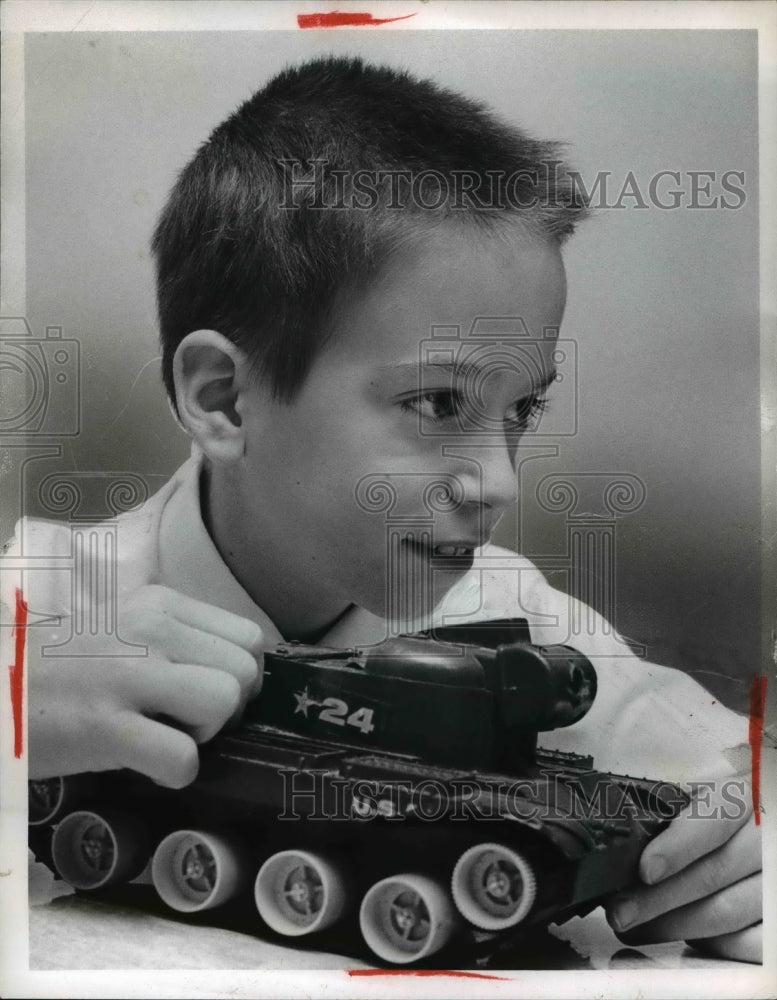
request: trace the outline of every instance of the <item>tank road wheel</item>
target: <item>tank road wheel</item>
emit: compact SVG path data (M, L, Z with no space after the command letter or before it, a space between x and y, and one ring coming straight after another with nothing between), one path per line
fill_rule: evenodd
M452 895L459 912L471 923L481 929L495 931L515 926L527 916L535 899L537 887L535 873L529 861L518 850L493 843L483 843L466 850L456 863L452 877Z
M289 936L299 936L321 930L333 924L343 914L347 901L346 882L338 866L325 856L304 851L287 850L274 854L260 867L255 884L255 898L257 910L265 922L276 932Z
M52 824L66 814L73 811L95 791L95 776L90 774L82 774L44 779L28 780L28 825L35 827Z
M403 874L381 880L371 887L365 895L360 910L360 928L365 941L372 951L382 959L395 964L406 964L435 953L445 945L457 927L457 919L448 894L440 883L424 875Z
M56 827L52 840L52 859L61 877L76 889L95 890L136 877L145 867L149 851L146 830L134 818L111 812L75 811L66 816Z
M210 909L227 901L240 891L246 868L242 850L238 845L220 835L193 830L178 830L170 834L159 843L152 860L152 881L159 896L168 906L179 912L189 913Z
M65 779L58 777L49 779L33 780L28 781L28 825L33 826L44 825L53 821L61 811L65 796Z

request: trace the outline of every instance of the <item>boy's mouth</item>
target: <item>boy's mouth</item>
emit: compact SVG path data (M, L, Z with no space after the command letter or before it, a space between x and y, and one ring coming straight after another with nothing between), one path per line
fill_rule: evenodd
M404 545L417 553L424 558L433 561L434 568L466 569L470 568L474 559L476 544L463 542L447 543L441 543L432 547L426 542L420 541L408 534L403 541Z
M433 550L434 556L451 557L473 556L475 550L470 547L453 545L436 545Z

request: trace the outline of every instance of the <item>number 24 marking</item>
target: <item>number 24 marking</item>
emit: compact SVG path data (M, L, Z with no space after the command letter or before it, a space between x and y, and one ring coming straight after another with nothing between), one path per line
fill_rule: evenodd
M343 726L347 724L353 726L366 734L374 730L373 719L373 709L361 707L348 714L349 708L346 702L338 698L331 697L324 699L322 710L319 715L319 720Z

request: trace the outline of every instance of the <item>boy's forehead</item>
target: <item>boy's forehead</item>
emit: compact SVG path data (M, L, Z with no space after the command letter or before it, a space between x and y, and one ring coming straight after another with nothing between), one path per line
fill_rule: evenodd
M510 316L475 316L469 326L447 325L433 325L426 336L420 340L417 363L393 366L394 370L415 369L423 373L435 374L445 372L456 378L483 373L483 369L489 367L495 358L505 355L533 357L542 354L542 346L552 346L558 336L558 324L550 323L537 330L530 329L522 315ZM382 368L387 371L392 367L387 365Z
M335 328L327 351L333 364L346 360L372 366L377 375L449 365L452 374L487 363L495 355L510 353L544 356L543 342L551 343L557 337L566 298L565 272L558 245L519 233L513 238L443 227L396 255L373 280L348 297L336 314Z

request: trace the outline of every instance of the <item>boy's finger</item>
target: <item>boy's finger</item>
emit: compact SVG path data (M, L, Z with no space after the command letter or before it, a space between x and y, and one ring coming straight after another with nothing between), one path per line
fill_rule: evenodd
M716 936L739 931L756 923L762 919L762 880L759 874L750 876L713 895L678 908L653 920L624 931L617 927L615 929L626 944L648 944Z
M730 802L723 799L719 789L715 796L705 806L704 814L693 813L694 805L690 806L671 822L669 826L647 845L640 858L639 875L646 884L653 884L671 876L725 843L748 821L752 822L752 805L745 789L741 797L740 808L733 809Z
M763 963L763 926L761 922L741 931L702 939L689 939L687 943L708 955L732 960L759 964Z
M160 614L184 624L219 637L257 655L263 651L264 636L260 626L253 621L216 606L199 601L179 592L160 585L148 585L133 595L132 604L136 611L140 608L152 615Z
M115 756L122 767L126 767L138 772L167 787L180 788L190 784L196 777L199 766L197 746L191 736L174 728L131 712L121 712L112 719L111 736L115 743Z
M609 901L607 908L610 921L619 930L649 921L662 914L699 899L704 898L761 870L761 849L760 830L751 823L739 829L731 839L716 851L706 855L672 877L653 885L643 886L632 891L620 893Z
M256 658L244 648L217 635L182 623L175 619L168 618L165 624L164 633L160 634L154 645L156 651L163 654L175 663L192 664L219 669L231 674L238 681L245 699L259 687L260 669Z
M212 738L237 711L241 700L241 690L235 678L227 672L194 664L166 663L162 669L155 663L144 663L141 668L133 670L127 681L130 695L136 709L149 716L166 716L186 727L199 742Z

